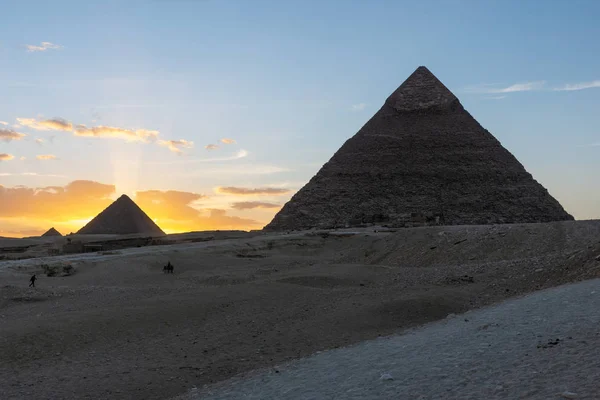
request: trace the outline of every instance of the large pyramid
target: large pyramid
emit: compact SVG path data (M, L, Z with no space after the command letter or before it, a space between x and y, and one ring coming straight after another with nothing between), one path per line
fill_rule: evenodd
M148 216L141 208L126 195L122 195L108 207L77 232L79 234L136 234L163 235L165 234Z
M60 236L62 236L62 234L53 227L40 236L43 237Z
M556 221L573 219L551 195L532 177L512 154L507 150L465 110L457 98L426 68L421 66L388 98L383 106L353 137L348 140L304 187L296 193L264 229L271 230L347 227L369 224L384 224L392 226L482 224Z

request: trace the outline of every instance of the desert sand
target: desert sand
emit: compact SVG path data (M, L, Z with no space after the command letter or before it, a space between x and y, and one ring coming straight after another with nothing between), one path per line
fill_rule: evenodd
M324 350L348 346L370 339L400 333L404 330L521 295L567 283L600 277L600 221L570 221L534 224L410 228L393 231L372 228L331 232L319 231L256 235L252 237L163 246L141 247L110 252L0 261L0 391L5 399L106 399L165 399L254 370L268 368ZM70 263L76 272L71 275L50 277L41 274L43 264ZM175 265L175 274L162 274L162 266L169 260ZM27 287L32 272L39 273L35 290Z
M598 332L600 321L600 280L596 279L557 287L459 315L452 315L445 319L401 334L364 342L354 346L324 352L304 359L236 378L200 389L196 388L175 400L290 399L359 399L364 400L387 399L447 400L482 399L496 400L513 399L543 400L560 399L597 400L600 396L600 336Z

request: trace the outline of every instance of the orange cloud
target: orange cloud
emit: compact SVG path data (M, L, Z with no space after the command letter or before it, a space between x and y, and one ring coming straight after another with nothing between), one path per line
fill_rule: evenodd
M184 140L185 139L181 139L179 140L169 140L167 141L163 140L159 140L157 143L161 146L167 147L170 151L177 153L182 153L182 148L192 148L193 146L193 142Z
M230 206L234 209L241 210L254 209L258 208L263 209L268 209L279 208L282 206L281 205L273 203L263 202L251 201L247 201L249 202L235 202Z
M281 188L271 188L267 187L263 188L253 188L231 187L215 187L215 192L220 194L239 195L281 195L289 193L290 191L289 189Z
M14 219L0 219L0 237L20 237L35 236L39 236L46 231L39 227L34 223L29 222L31 221L23 221L23 219L16 220Z
M27 135L20 133L10 129L0 129L0 140L2 140L8 142L15 140L20 140Z
M74 131L76 136L91 137L96 137L119 138L128 141L137 141L146 142L155 140L159 134L159 132L154 130L149 130L143 129L133 130L107 126L88 127L82 124L76 126Z
M160 227L167 232L182 232L189 231L235 229L247 230L260 227L265 225L254 220L227 215L226 210L216 209L199 209L191 205L207 197L203 195L189 192L148 190L137 192L135 199L136 203L157 222Z
M78 180L72 182L65 186L52 186L40 188L32 188L20 186L9 188L0 185L0 218L38 218L51 219L55 218L60 221L93 217L113 201L109 198L115 191L115 185L108 185L92 181Z
M46 131L52 130L55 131L73 131L73 124L70 122L61 118L56 118L44 120L39 121L33 118L17 118L17 120L20 125L28 127L35 130Z
M0 161L8 161L14 159L14 156L10 154L4 153L0 153Z
M209 144L205 146L205 149L211 151L209 150L214 150L218 148L219 148L219 146L214 144Z
M201 218L202 222L213 229L234 229L247 230L260 228L266 224L250 219L242 218L234 216L229 216L226 214L226 210L218 209L206 209L205 211L210 214Z
M47 155L38 155L35 157L39 160L55 160L58 158L54 155L50 154L45 154Z
M135 200L138 205L154 218L164 218L174 220L184 220L196 218L198 215L198 210L189 206L190 204L207 196L195 193L179 191L168 191L148 190L146 191L140 191L136 192Z
M107 185L92 181L79 180L72 182L65 186L54 186L39 188L32 188L20 186L9 188L0 186L0 236L8 236L17 237L39 235L45 232L49 227L54 226L61 232L66 233L77 230L106 207L112 202L111 196L115 190L114 185Z
M236 140L228 138L224 138L220 139L221 142L225 144L235 144L236 142Z

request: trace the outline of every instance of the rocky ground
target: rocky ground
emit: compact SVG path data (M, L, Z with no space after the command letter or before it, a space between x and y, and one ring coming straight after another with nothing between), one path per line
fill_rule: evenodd
M114 252L0 262L0 391L5 399L82 399L86 398L163 399L252 370L269 367L327 349L342 347L402 330L533 291L600 276L600 220L541 224L438 227L403 229L396 232L365 230L347 233L308 232L128 249ZM40 276L35 290L26 288L32 271L41 273L43 264L70 263L76 272L66 276ZM164 275L161 268L169 259L175 266L175 274Z

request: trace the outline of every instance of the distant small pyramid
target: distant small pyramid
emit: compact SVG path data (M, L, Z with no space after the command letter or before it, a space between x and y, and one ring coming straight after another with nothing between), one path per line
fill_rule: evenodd
M63 236L62 234L53 227L46 232L42 235L40 236L43 237L59 236Z
M126 195L122 195L108 207L77 232L77 234L137 234L160 235L166 235L148 216L139 206Z
M512 154L488 131L481 126L463 107L455 95L425 67L420 66L387 99L381 108L353 137L349 138L312 179L291 198L264 229L275 230L352 227L368 224L388 224L392 226L486 224L547 222L573 219L553 197L532 177Z

